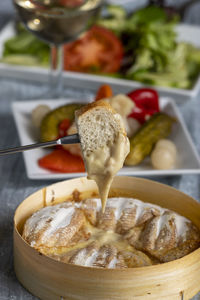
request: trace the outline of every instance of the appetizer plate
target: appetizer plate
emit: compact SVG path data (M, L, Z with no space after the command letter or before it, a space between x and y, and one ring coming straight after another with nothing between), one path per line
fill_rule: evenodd
M176 118L177 122L174 124L172 132L169 138L176 144L178 154L176 168L168 170L157 170L153 169L148 158L140 165L132 167L124 167L119 171L118 175L143 176L174 175L183 174L200 173L200 159L183 119L173 101L167 98L160 98L160 106L162 111ZM75 102L71 99L63 100L43 100L27 101L13 102L12 109L13 113L21 144L22 145L32 144L38 141L38 135L31 122L31 112L38 104L46 104L53 109L65 104ZM84 176L87 175L84 173L56 173L40 168L38 164L38 159L51 151L46 149L38 149L24 152L23 154L27 175L31 179L60 179Z
M126 93L131 90L144 86L142 83L135 81L130 80L113 78L104 76L93 75L80 73L76 72L64 72L64 85L77 88L87 88L96 91L99 86L104 83L110 84L115 92L117 93L118 91ZM9 65L4 63L0 63L0 76L7 77L16 78L26 80L30 80L42 82L47 82L48 78L48 70L43 68L37 67L33 67L14 65ZM200 89L200 75L192 89L186 89L170 88L158 86L153 86L160 94L162 96L172 97L174 99L180 101L191 99L197 95ZM186 41L190 43L195 46L200 48L200 39L196 38L200 35L200 27L185 24L181 24L176 27L177 33L177 37L178 41ZM0 33L0 60L3 52L3 46L6 40L10 38L14 35L14 23L8 23L5 27Z

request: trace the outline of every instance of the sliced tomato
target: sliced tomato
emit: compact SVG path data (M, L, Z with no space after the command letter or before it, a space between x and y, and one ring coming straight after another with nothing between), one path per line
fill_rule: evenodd
M59 0L59 4L63 6L69 7L71 8L79 6L83 4L84 2L84 0Z
M72 71L83 72L96 73L94 72L111 73L116 72L120 69L121 62L123 55L123 47L121 41L109 30L99 26L93 26L83 37L75 41L64 46L64 69Z
M132 112L128 117L132 117L136 119L142 124L147 121L148 118L155 113L159 112L159 96L157 92L153 89L149 88L141 88L143 89L138 89L131 92L128 95L132 100L135 104L135 106Z

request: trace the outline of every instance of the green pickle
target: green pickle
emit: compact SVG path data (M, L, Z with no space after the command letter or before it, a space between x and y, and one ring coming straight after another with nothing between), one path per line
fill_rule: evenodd
M51 111L46 115L42 121L40 128L40 140L41 142L45 142L57 139L58 137L58 127L60 123L61 122L65 119L67 119L72 122L73 122L74 118L74 115L75 111L79 109L82 105L83 104L79 104L75 103L77 104L70 104L62 106L56 109Z
M130 151L125 161L125 165L131 165L131 166L140 164L145 158L147 156L150 154L154 146L157 141L170 135L173 123L175 122L175 119L171 117L164 113L155 113L139 130L138 130L134 136L130 138Z

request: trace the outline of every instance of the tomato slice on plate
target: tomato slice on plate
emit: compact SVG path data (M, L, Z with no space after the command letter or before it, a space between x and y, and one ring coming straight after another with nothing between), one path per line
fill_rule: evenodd
M83 4L84 4L85 1L83 0L59 0L58 2L60 5L72 8L79 6Z
M113 73L118 71L120 67L123 54L123 47L121 42L111 31L100 26L95 25L79 39L75 41L64 46L64 69L67 70L80 72L99 73L97 72L108 73Z

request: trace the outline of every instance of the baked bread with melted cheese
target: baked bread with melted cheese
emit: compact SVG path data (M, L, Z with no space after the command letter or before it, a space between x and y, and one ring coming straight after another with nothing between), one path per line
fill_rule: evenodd
M200 230L189 220L170 210L132 198L109 198L104 214L101 210L101 200L98 198L90 198L80 202L70 201L55 205L46 207L34 213L25 223L23 233L23 238L33 247L40 252L52 258L62 262L92 267L107 268L128 268L146 266L171 261L184 256L200 247Z

